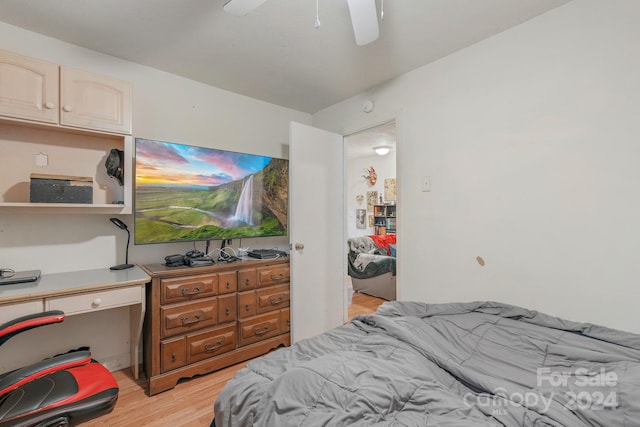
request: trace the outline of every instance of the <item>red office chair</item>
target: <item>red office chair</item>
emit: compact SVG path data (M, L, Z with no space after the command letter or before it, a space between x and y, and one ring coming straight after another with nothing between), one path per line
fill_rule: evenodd
M112 375L104 366L92 359L89 350L78 350L58 355L30 365L0 375L0 427L57 427L72 426L112 411L117 400L119 390L118 385ZM17 318L0 326L0 345L19 333L38 327L63 321L66 315L61 311L50 311Z

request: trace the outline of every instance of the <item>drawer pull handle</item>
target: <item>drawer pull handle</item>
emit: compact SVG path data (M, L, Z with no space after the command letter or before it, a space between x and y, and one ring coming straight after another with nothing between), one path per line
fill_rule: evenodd
M92 306L95 307L99 307L102 303L103 302L101 298L95 298L92 303Z
M267 325L262 328L254 328L253 331L254 335L258 336L263 335L269 332L269 325Z
M175 362L177 358L176 355L176 353L172 353L171 358L172 362Z
M284 274L281 273L277 275L270 275L271 280L279 280L284 278Z
M289 318L286 322L287 326L290 326L291 324L291 322Z
M225 315L228 316L230 315L230 308L227 307L225 310Z
M220 339L222 340L218 340L215 345L209 344L211 343L206 343L204 346L204 350L207 352L212 352L220 348L224 345L224 339Z
M248 311L250 311L250 305L248 304L245 305L245 310Z
M248 277L245 281L245 285L248 286L251 284L251 281Z
M200 288L198 287L196 287L192 290L194 291L190 291L186 288L182 288L181 290L182 296L196 295L196 294L200 293Z
M285 296L281 295L277 298L273 297L269 297L269 303L274 306L279 304L283 302L285 298L283 297Z
M226 289L230 289L230 282L227 282L226 285Z
M197 314L199 315L195 315L193 320L189 320L189 318L187 317L182 317L181 320L183 326L186 325L193 324L197 323L201 321L201 314Z

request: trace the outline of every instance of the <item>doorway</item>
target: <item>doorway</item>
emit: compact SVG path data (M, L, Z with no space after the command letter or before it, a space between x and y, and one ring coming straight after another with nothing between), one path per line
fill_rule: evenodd
M397 197L396 193L397 137L396 120L388 122L345 136L345 200L346 238L371 236L377 242L395 237L397 224ZM351 277L345 274L345 287L347 291L347 306L351 305L354 288ZM391 256L391 249L388 244L384 247ZM393 255L395 255L395 239L393 245ZM395 287L395 271L392 285Z

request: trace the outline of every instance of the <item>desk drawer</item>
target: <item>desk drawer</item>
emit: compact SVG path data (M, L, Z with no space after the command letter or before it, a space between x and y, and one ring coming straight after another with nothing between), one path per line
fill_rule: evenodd
M79 314L89 312L142 303L142 299L143 293L140 286L131 287L100 291L45 299L45 310L62 310L67 315Z
M41 299L36 300L24 302L21 303L5 304L0 305L0 324L10 321L22 316L39 313L43 311L43 304Z

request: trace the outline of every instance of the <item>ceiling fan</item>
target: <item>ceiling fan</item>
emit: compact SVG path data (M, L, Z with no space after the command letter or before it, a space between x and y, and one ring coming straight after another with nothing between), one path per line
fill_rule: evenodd
M368 44L378 39L379 35L378 21L375 0L347 0L356 42L356 44L360 46ZM267 0L228 0L223 7L226 12L235 15L245 15L256 9ZM318 18L316 21L316 28L320 27Z

